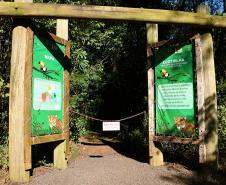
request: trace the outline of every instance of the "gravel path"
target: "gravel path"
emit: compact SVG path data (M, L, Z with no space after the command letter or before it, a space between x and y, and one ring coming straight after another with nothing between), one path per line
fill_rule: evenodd
M179 165L173 164L169 164L163 167L151 167L146 163L142 163L132 159L119 155L107 155L109 156L97 157L81 157L72 162L66 170L51 170L46 173L36 177L32 178L30 183L25 184L28 185L67 185L153 185L196 185L207 184L207 183L198 181L196 175L192 172L186 169Z
M35 169L36 171L30 182L24 185L212 185L215 183L208 183L204 181L201 181L195 173L178 164L169 163L161 167L152 167L148 164L131 158L126 155L122 155L112 144L108 145L98 134L92 134L80 139L81 144L75 145L74 152L74 160L71 161L67 169L63 170L59 170L51 168L47 168L43 167Z

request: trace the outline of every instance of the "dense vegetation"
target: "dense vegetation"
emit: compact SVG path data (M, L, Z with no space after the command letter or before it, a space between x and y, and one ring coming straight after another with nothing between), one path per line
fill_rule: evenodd
M147 72L146 49L146 25L138 23L93 21L81 20L70 20L69 30L69 37L72 42L71 53L72 58L71 81L71 93L70 104L71 108L70 119L71 139L77 141L80 136L87 133L90 130L99 130L101 125L100 122L87 119L79 115L79 113L108 120L118 119L144 111L147 111ZM160 25L159 30L160 40L187 36L191 36L199 32L209 31L213 34L217 83L219 132L219 149L221 160L226 161L226 87L226 45L226 30L217 29L205 30L188 26L168 25ZM0 18L1 25L0 26L0 167L7 167L8 112L10 63L11 35L14 20L6 18ZM100 0L87 0L75 1L53 0L54 3L90 4L119 6L140 7L169 9L190 11L194 12L198 4L208 4L212 14L221 14L222 10L222 5L221 1L192 1L180 0L144 1L108 0L104 1ZM118 137L128 143L134 143L138 145L143 145L147 144L147 119L140 115L139 117L123 122L124 126ZM51 19L47 21L43 19L33 19L32 22L41 29L45 29L54 33L56 25L56 21ZM184 147L183 150L176 146L170 146L171 152L188 150L192 151L197 149L190 147ZM50 2L45 0L42 1L38 0L35 2Z

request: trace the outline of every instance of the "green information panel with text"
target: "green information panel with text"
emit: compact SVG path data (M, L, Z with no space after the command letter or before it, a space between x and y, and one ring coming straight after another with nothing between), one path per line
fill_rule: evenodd
M155 49L155 78L156 112L156 133L160 135L187 136L189 136L193 134L195 130L195 117L194 94L193 64L194 62L193 49L193 45L191 42L186 44L179 44L164 46L164 45L160 47Z
M63 110L64 84L64 66L63 68L65 46L61 44L56 42L52 39L41 36L34 35L33 50L32 76L32 136L40 136L45 135L58 134L63 132Z

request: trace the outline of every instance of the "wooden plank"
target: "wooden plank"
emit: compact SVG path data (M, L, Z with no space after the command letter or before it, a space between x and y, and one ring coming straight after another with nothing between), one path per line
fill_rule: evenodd
M68 65L65 65L64 76L64 130L65 136L66 136L64 141L58 144L57 145L54 150L54 167L61 169L63 169L67 168L67 157L69 150L69 72L67 67L66 66ZM57 36L62 38L66 40L68 40L68 20L59 20L58 18L57 22L57 26L56 33ZM66 58L68 58L69 60L68 53L70 56L70 51L67 47L69 46L65 47L65 51L67 51L67 54L65 54ZM66 62L70 61L68 60L64 61Z
M66 63L64 67L65 67L64 76L64 94L65 92L64 99L64 132L66 135L66 159L69 160L70 156L69 136L69 106L70 88L70 78L69 69L70 63L69 65L70 59L70 42L68 42L65 48L65 61Z
M65 140L66 137L65 134L55 134L51 135L39 136L31 137L30 141L32 145L46 143L56 141Z
M0 16L23 17L37 17L60 18L71 18L94 19L106 20L125 21L147 22L152 23L177 24L184 24L205 26L218 27L226 27L226 17L222 16L218 16L208 15L201 13L196 13L179 11L165 10L154 9L136 8L117 7L105 6L95 6L73 5L52 4L48 3L27 3L5 2L0 2Z
M204 162L208 165L212 166L211 170L218 167L218 141L217 126L218 122L217 117L217 110L216 89L216 85L215 72L214 61L213 44L212 37L210 33L206 33L206 34L201 35L200 39L201 43L202 55L203 75L204 79L204 104L205 118L204 116L205 126L206 130L205 131L204 139L206 147L206 158Z
M14 182L24 182L29 181L29 171L25 171L25 160L24 156L25 146L25 142L24 137L25 133L25 117L24 113L26 112L25 107L26 106L25 99L25 83L26 79L25 78L26 58L27 30L24 26L17 26L13 29L12 44L11 64L10 81L10 88L9 111L9 172L10 180Z
M52 38L54 41L66 46L69 41L60 37L49 32L48 33Z
M25 118L24 127L24 144L25 142L24 156L25 170L31 169L32 167L32 159L31 144L30 140L31 136L31 105L32 105L31 101L31 97L32 91L31 93L32 81L32 64L33 44L33 33L31 29L29 27L27 30L27 41L26 48L25 73L24 80L25 78L24 85L24 107L25 105L24 114Z
M148 71L148 89L149 105L149 117L148 115L149 121L149 135L154 136L155 134L155 101L154 97L155 99L154 92L154 71L151 67Z
M155 100L154 77L154 65L152 59L152 52L150 47L148 46L157 42L158 42L158 25L156 24L148 24L146 25L147 33L147 46L148 44L147 51L147 60L150 67L148 71L148 115L149 135L149 162L151 166L160 166L164 164L163 159L163 155L161 151L155 146L154 139L153 140L155 133Z
M197 145L201 143L202 141L198 139L194 140L193 138L184 138L172 136L154 136L153 139L154 141L163 142L175 143L184 144L192 144Z

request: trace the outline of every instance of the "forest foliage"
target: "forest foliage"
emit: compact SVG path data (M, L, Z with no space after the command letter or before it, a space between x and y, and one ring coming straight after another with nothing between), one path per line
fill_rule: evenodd
M87 119L79 115L79 113L108 120L117 120L143 111L147 111L147 71L148 67L146 57L146 25L142 23L118 22L86 20L69 20L69 37L72 42L71 49L71 57L70 108L70 131L72 140L77 141L80 136L85 134L90 130L98 130L102 127L100 122ZM187 36L191 36L197 33L207 31L212 33L214 41L215 64L216 70L219 129L219 152L222 161L226 161L226 64L226 31L222 29L218 29L204 30L197 27L182 26L176 25L159 25L159 40L163 40L171 38L179 38ZM0 166L7 167L8 122L9 85L11 45L11 37L13 25L13 19L9 18L0 18L1 25L0 26ZM56 3L121 6L134 7L157 8L190 11L195 12L196 7L201 4L208 4L211 14L221 15L223 10L223 2L219 0L213 1L190 1L184 0L140 1L136 0L132 1L120 0L82 0L78 1L64 0L37 0L34 2L49 3ZM141 145L147 144L147 119L141 116L124 122L126 126L117 136L121 139L126 140L126 142ZM56 20L50 19L32 19L32 23L38 28L55 33ZM171 152L178 150L177 147L172 148Z

